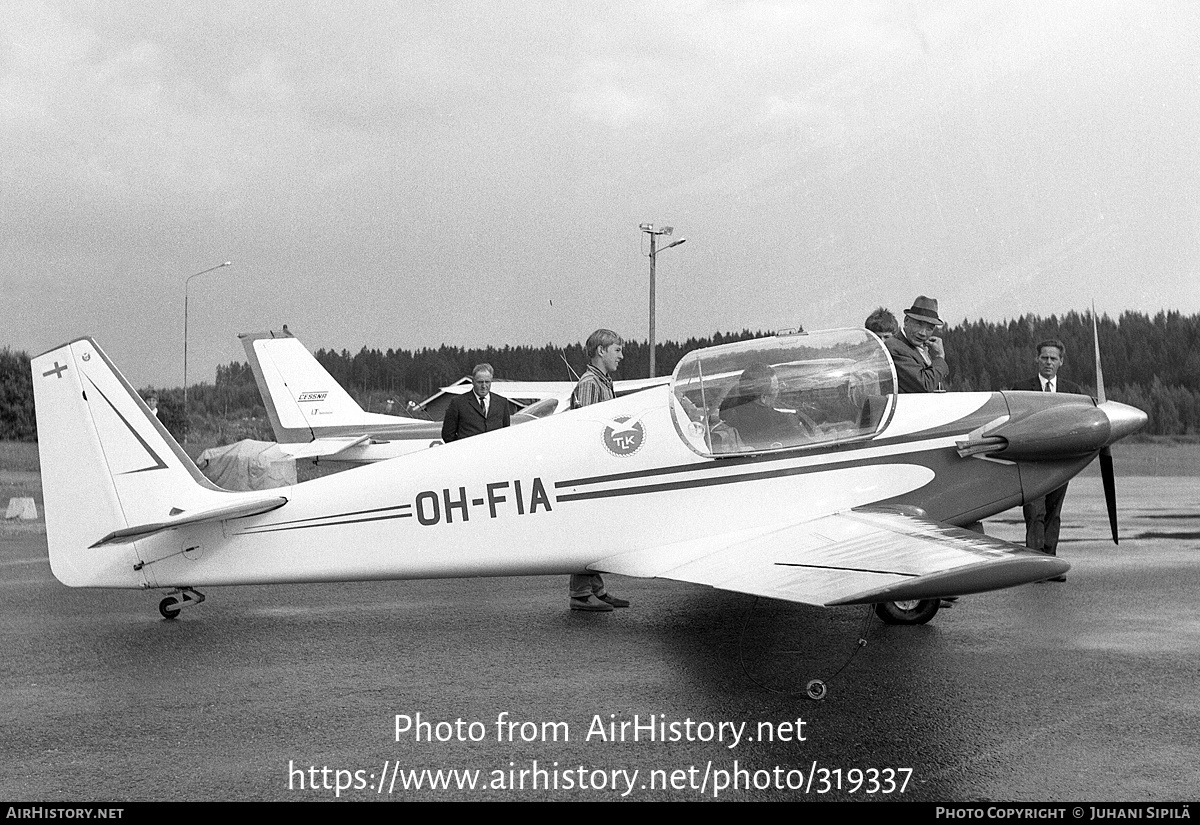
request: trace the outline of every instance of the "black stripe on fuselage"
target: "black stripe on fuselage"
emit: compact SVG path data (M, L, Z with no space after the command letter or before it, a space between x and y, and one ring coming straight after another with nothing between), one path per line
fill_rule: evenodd
M403 504L394 506L298 519L290 521L282 521L243 530L240 534L268 532L289 529L302 529L310 527L319 527L412 517L412 512L404 512L359 519L351 517L394 511L410 511L412 504ZM309 523L339 518L339 521L327 521L321 524L315 524Z
M412 513L402 513L397 514L355 519L345 519L337 521L330 521L318 524L296 524L288 526L274 525L269 525L258 528L253 528L242 531L238 534L240 535L325 527L389 520L412 517Z
M948 437L961 437L964 431L961 420L952 427L944 427L904 436L839 444L814 445L810 448L797 448L785 451L735 456L713 456L704 461L560 481L554 483L555 489L588 484L620 481L679 473L686 473L709 470L715 467L732 467L795 460L814 456L825 457L837 453L855 453L863 450L889 447L904 444L935 440Z
M819 459L803 465L751 472L622 487L621 488L554 495L556 503L663 492L753 481L863 466L903 463L926 465L919 457L950 448L944 447L858 459L853 455L861 451L962 435L961 426L939 428L913 435L834 446L822 453L792 450L782 453L759 454L707 460L686 464L554 482L555 491L567 487L635 480L677 473L691 473L812 458ZM411 503L394 506L279 522L247 529L238 534L248 534L351 524L412 517L411 511L367 518L352 517L399 510L410 511ZM833 461L827 460L831 453L847 453L845 458Z
M910 452L864 458L851 458L830 462L820 462L756 472L715 476L601 490L562 494L556 492L556 502L564 502L697 488L733 483L754 481L864 466L904 463L930 466L921 460L922 456L933 452L954 449L948 446ZM592 484L649 477L661 474L657 469L643 472L624 473L576 480L572 482L555 482L555 488L584 484ZM695 465L685 465L674 469L679 472L714 469L713 461ZM787 457L795 460L798 456Z

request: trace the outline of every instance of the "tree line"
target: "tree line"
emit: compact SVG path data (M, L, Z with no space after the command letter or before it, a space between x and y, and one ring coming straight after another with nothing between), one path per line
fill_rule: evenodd
M436 349L425 348L414 351L389 349L385 352L365 347L352 356L349 351L317 350L314 356L339 383L357 397L366 397L374 393L422 400L467 375L478 363L490 363L494 369L496 380L525 381L574 381L588 363L582 341L562 346L548 344L542 347L512 346L469 349L444 345ZM696 349L767 336L772 332L747 330L733 333L715 333L709 337L656 343L656 372L669 375L685 354ZM647 342L629 341L624 344L624 356L617 378L640 378L649 375L649 348Z
M1142 408L1149 414L1148 435L1200 435L1200 315L1185 316L1178 312L1141 313L1127 312L1114 319L1104 315L1098 320L1107 397ZM420 401L468 374L475 363L492 363L498 380L569 380L586 365L582 342L564 346L463 348L447 345L416 350L362 348L358 353L322 349L314 353L321 364L367 409L381 411L384 399ZM1025 315L1010 321L963 321L942 331L952 372L951 388L960 391L1000 390L1034 374L1035 344L1044 339L1059 339L1067 346L1062 376L1095 390L1095 373L1091 317L1073 312L1060 317ZM189 386L187 421L182 414L182 389L142 388L143 395L154 392L159 396L160 418L177 437L185 431L215 431L220 441L268 433L262 401L247 363L235 362L217 367L215 382ZM36 440L30 361L24 352L0 349L0 440ZM669 374L684 354L695 349L765 336L771 332L746 330L656 344L656 366L660 374ZM646 342L628 341L618 378L647 377L650 353Z
M1149 435L1200 435L1200 315L1186 316L1176 311L1162 311L1153 316L1138 312L1124 312L1116 319L1101 315L1097 324L1106 397L1144 409L1150 419L1144 432ZM947 359L952 368L951 389L963 391L1004 389L1034 374L1037 342L1055 338L1066 345L1065 360L1059 374L1096 392L1095 351L1091 316L1073 312L1060 317L1025 315L1007 322L965 321L944 331Z

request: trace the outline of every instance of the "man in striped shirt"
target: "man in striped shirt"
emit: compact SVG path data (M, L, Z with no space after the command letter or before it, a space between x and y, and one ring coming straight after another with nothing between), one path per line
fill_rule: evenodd
M616 369L623 357L623 341L614 331L599 328L588 337L585 347L590 362L572 395L571 408L575 409L613 399L614 395L611 373ZM588 572L570 575L569 603L572 610L596 612L609 612L616 608L629 607L629 601L607 594L601 574Z

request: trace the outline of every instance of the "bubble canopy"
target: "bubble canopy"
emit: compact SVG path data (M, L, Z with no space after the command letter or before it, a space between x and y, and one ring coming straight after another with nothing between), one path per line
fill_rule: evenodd
M842 329L756 339L694 351L681 359L672 377L673 413L676 428L691 448L704 455L725 456L804 448L873 437L885 427L894 408L895 372L883 341L864 329Z

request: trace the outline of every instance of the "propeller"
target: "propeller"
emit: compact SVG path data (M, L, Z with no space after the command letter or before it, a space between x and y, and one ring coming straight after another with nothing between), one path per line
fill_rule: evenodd
M1111 445L1106 445L1100 450L1099 458L1102 480L1112 537L1114 544L1119 545L1115 485L1115 476ZM1106 401L1099 345L1097 316L1093 301L1092 314L1095 356L1097 395L1097 401L1100 406L1105 405Z

